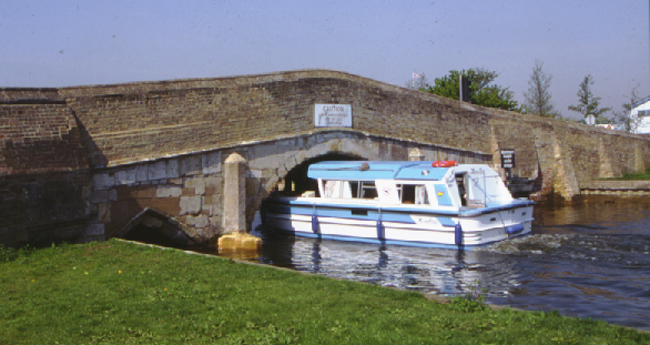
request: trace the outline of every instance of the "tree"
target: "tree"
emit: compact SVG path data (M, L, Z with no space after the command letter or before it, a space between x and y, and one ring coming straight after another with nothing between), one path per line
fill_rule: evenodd
M610 108L599 108L600 97L594 97L590 89L590 85L594 85L594 81L589 73L584 79L580 86L579 90L577 94L579 101L579 105L572 105L568 107L569 110L581 113L586 119L589 115L593 115L596 119L596 123L607 122L608 120L604 118L603 114L612 109Z
M427 79L424 73L420 73L414 72L411 80L407 81L405 84L406 88L414 90L422 90L426 87L427 83Z
M495 72L478 68L460 71L454 70L450 71L448 75L440 78L436 78L433 85L428 85L423 91L433 94L458 100L460 96L459 87L459 81L462 76L467 76L469 80L470 102L474 104L507 110L516 111L520 111L518 104L514 99L513 92L498 85L490 85L499 75Z
M640 100L637 91L639 84L632 89L632 90L629 96L630 100L629 103L622 104L623 110L618 112L614 112L614 118L618 123L622 123L624 131L631 133L636 133L637 129L641 122L641 117L637 116L633 118L631 116L631 111L634 104Z
M523 108L526 113L549 117L558 117L559 115L551 101L551 95L549 90L552 77L553 76L542 71L543 63L538 60L536 60L528 85L529 85L528 92L524 92L525 103L524 103Z

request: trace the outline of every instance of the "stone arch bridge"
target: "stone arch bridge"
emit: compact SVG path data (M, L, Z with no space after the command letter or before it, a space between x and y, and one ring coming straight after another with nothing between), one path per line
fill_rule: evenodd
M12 245L60 240L77 241L111 238L143 225L189 243L210 243L224 230L224 200L230 197L224 189L224 170L228 157L241 157L245 163L245 226L249 227L262 200L277 188L289 189L301 181L300 172L307 162L335 158L352 158L374 160L450 160L487 163L500 168L500 149L514 149L517 161L512 173L537 181L537 198L573 202L583 188L595 178L616 176L628 171L643 170L650 161L650 142L649 138L556 120L484 108L394 86L345 73L325 70L309 70L249 76L57 88L0 88L0 243Z

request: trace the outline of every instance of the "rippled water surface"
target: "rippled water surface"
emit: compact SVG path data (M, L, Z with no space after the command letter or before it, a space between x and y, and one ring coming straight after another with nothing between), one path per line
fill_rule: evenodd
M556 310L565 315L597 319L650 331L650 205L626 204L588 204L575 207L551 208L536 207L533 233L528 236L469 251L459 252L453 250L395 246L384 246L293 237L276 237L264 234L263 254L257 262L335 277L436 294L451 295L481 292L490 303L530 310Z

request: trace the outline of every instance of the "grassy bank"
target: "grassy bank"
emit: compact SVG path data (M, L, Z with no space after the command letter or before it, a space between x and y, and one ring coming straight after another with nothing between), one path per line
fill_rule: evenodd
M645 172L625 172L621 177L615 178L608 178L608 180L640 180L638 181L646 180L650 180L650 165L646 170Z
M147 247L116 241L79 245L70 245L20 252L0 249L0 344L326 344L627 344L650 343L650 335L600 322L565 318L555 313L533 313L506 309L493 311L474 303L458 302L444 305L425 300L420 294L389 289L361 283L344 281L233 262L227 259L186 254L179 251Z

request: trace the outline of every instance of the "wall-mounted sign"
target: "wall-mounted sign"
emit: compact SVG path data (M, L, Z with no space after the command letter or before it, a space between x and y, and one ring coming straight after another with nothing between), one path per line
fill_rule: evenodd
M351 105L347 104L315 104L314 121L316 127L352 127L352 114Z
M500 150L501 160L501 167L504 168L514 168L515 166L515 150L513 149L502 149L504 150Z

